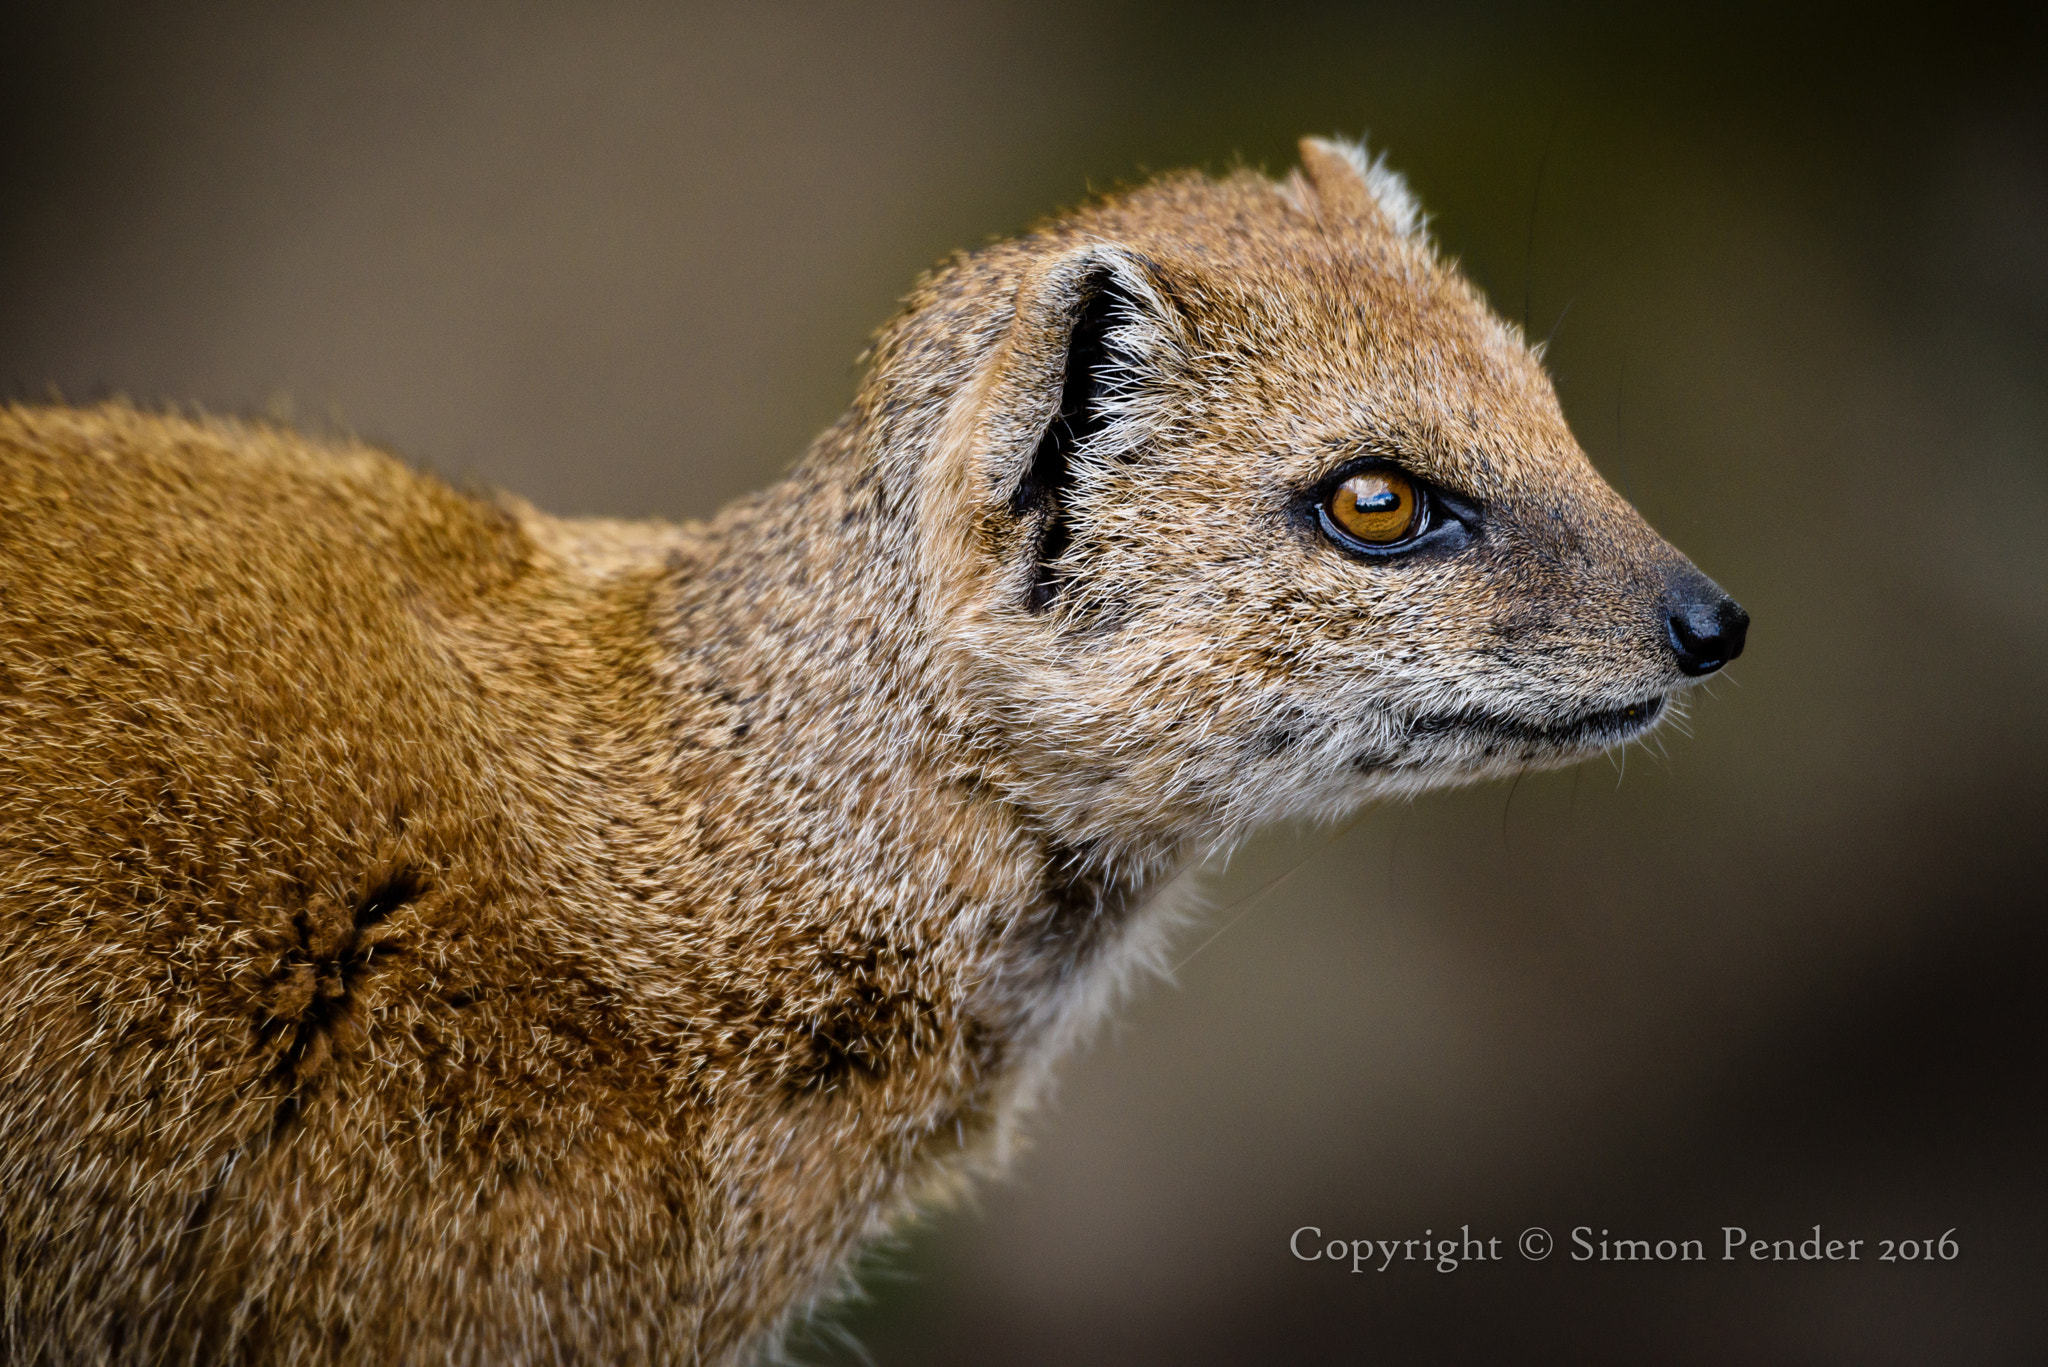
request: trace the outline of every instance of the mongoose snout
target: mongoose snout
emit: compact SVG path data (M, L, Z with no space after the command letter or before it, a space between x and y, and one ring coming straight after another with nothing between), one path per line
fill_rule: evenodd
M1748 617L1602 481L1570 433L1540 359L1436 250L1404 182L1353 144L1310 139L1290 176L1169 174L942 265L878 336L856 400L781 484L694 526L552 518L512 498L472 498L361 444L110 406L0 409L0 1361L57 1363L740 1363L758 1358L893 1220L1001 1160L1051 1065L1163 943L1178 875L1273 819L1337 819L1371 798L1573 762L1641 736L1742 647Z
M1715 583L1689 566L1669 574L1663 604L1671 646L1683 674L1696 678L1719 670L1742 653L1749 623L1749 613Z

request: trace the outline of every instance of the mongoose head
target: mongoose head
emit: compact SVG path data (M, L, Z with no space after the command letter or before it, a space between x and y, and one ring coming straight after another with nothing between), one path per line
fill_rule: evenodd
M1001 781L1081 846L1228 840L1262 820L1342 814L1369 797L1580 760L1641 736L1667 715L1677 694L1741 652L1748 616L1601 479L1572 436L1538 355L1432 247L1405 184L1354 145L1309 139L1290 178L1172 176L1088 207L938 274L879 348L878 381L893 367L957 377L927 400L936 434L915 474L930 627ZM919 320L934 316L971 341L938 362Z

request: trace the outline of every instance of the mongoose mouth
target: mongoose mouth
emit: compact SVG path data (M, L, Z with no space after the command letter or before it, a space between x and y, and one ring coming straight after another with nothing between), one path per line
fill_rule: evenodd
M1536 723L1469 710L1418 719L1413 728L1417 734L1456 734L1508 744L1532 744L1563 749L1603 749L1626 741L1649 730L1662 718L1669 702L1664 694L1654 694L1620 706L1583 713L1557 722Z

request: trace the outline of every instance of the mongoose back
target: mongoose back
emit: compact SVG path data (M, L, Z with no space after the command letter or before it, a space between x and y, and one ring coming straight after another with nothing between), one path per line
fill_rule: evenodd
M855 403L780 483L697 526L568 520L454 491L376 451L266 426L101 406L0 411L0 1357L11 1363L743 1363L774 1347L792 1317L835 1289L862 1242L999 1155L1047 1064L1157 936L1156 894L1178 869L1275 818L1333 818L1376 796L1578 760L1646 732L1686 686L1739 652L1748 618L1599 479L1570 434L1538 358L1434 250L1404 184L1352 144L1309 139L1290 176L1171 174L941 266L879 335Z

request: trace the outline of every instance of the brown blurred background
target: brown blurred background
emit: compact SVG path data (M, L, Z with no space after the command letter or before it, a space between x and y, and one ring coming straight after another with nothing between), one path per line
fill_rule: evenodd
M694 517L775 476L850 395L862 340L924 265L1148 168L1287 164L1302 131L1368 131L1420 189L1439 237L1507 313L1546 335L1565 407L1602 470L1756 616L1749 652L1677 730L1625 760L1374 811L1344 833L1276 833L1214 880L1213 941L1074 1064L1016 1175L878 1258L846 1326L878 1364L1235 1364L1276 1362L2015 1363L2048 1361L2048 840L2048 29L2015 11L1474 5L659 6L13 6L0 49L0 385L15 397L126 395L355 429L447 474L507 486L559 511ZM1288 1234L1305 1223L1348 1238L1551 1228L1562 1248L1547 1261L1354 1275L1289 1257ZM1812 1227L1865 1240L1865 1262L1817 1267L1720 1263L1720 1227L1790 1238ZM1573 1225L1634 1237L1701 1237L1714 1262L1633 1266L1568 1261ZM1886 1266L1870 1241L1953 1231L1958 1260ZM861 1360L828 1330L803 1346L809 1361Z

